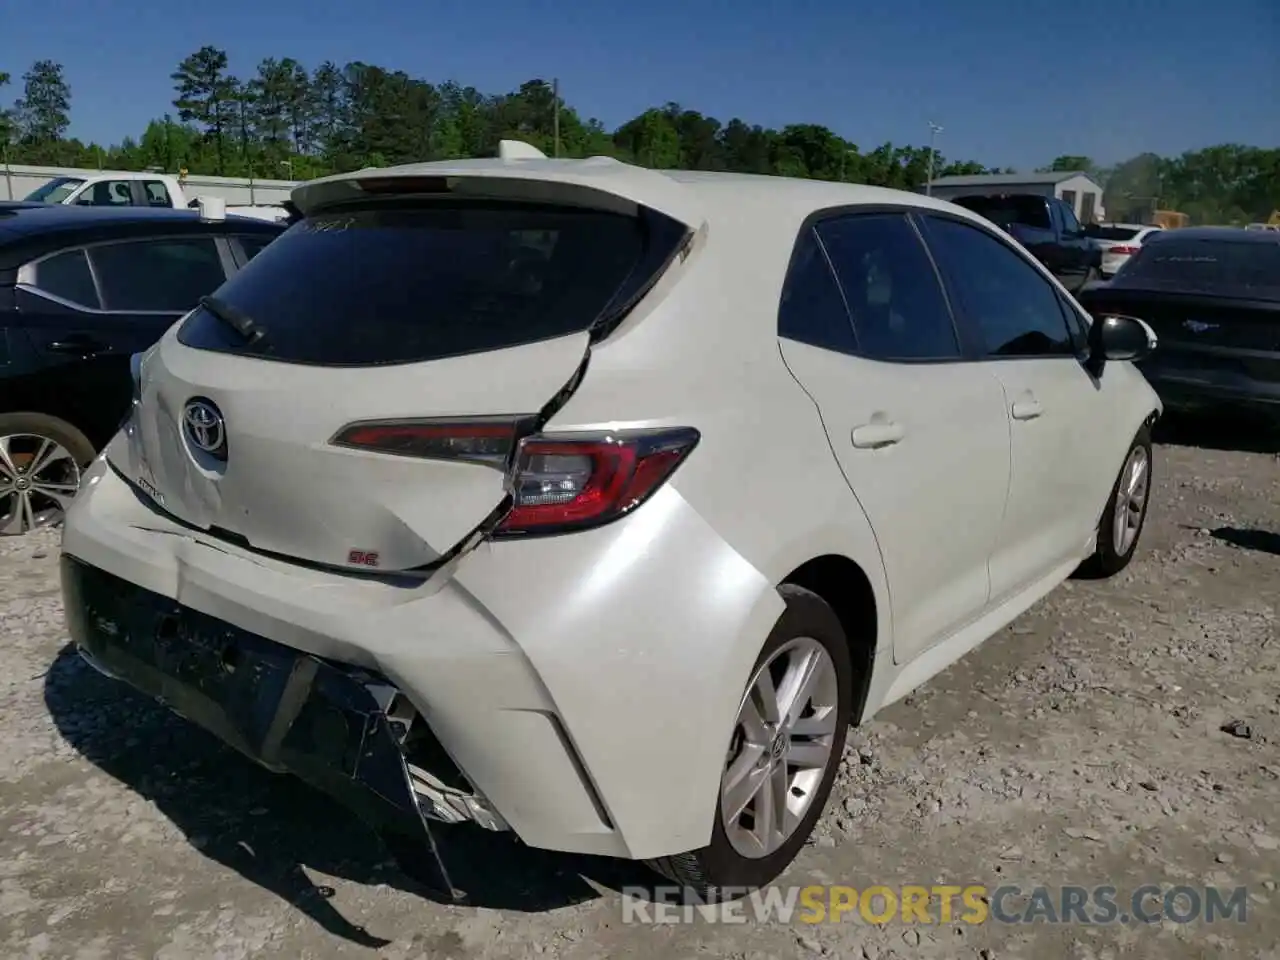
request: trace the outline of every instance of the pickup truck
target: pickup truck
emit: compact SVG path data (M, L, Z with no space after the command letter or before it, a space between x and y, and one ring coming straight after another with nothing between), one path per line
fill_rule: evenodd
M189 197L178 178L168 175L151 173L107 172L89 177L55 177L26 196L23 201L70 205L101 206L116 208L132 206L185 209L198 207L203 197ZM257 205L227 205L226 212L232 215L247 216L270 221L282 221L288 216L287 211L279 205L261 204Z
M1101 252L1082 228L1071 206L1058 198L1032 194L1004 194L1000 195L971 195L958 198L953 201L993 222L1015 238L1073 293L1101 277Z

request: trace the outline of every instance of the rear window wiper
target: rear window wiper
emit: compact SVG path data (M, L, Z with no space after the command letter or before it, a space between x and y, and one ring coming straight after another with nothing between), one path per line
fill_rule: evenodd
M266 335L266 329L241 310L214 297L205 295L199 299L200 306L221 321L232 328L243 337L247 345L255 344Z

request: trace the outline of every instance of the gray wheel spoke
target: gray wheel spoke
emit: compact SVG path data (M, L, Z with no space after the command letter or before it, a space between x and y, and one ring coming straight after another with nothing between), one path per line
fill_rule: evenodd
M32 490L54 501L64 511L69 508L78 490L78 485L72 484L50 484L36 483L32 485Z
M755 697L750 696L744 701L739 720L746 738L750 742L762 748L769 743L772 735L764 718Z
M819 666L821 662L820 655L815 651L808 652L791 665L784 679L783 692L779 702L784 727L790 729L803 711L811 696L818 677Z
M829 707L816 712L811 716L802 718L796 721L791 728L790 732L793 737L821 737L834 734L836 727L836 713L834 707Z
M37 477L43 472L59 460L73 460L71 454L62 446L51 440L45 439L40 449L32 460L28 473L33 478Z
M1145 456L1133 464L1130 478L1128 486L1128 492L1131 496L1141 488L1147 469L1147 464Z
M727 819L737 820L748 806L760 793L769 776L770 771L767 766L760 766L753 760L743 764L743 768L737 775L732 786L727 785L723 793L722 805Z
M14 508L3 528L0 528L0 533L11 535L24 533L35 527L35 518L29 493L24 491L17 494L14 503Z
M830 746L817 741L792 741L787 750L785 757L788 764L803 768L821 768L825 765L830 755Z
M13 437L8 436L0 437L0 471L2 471L11 479L15 479L18 475L18 470L12 458L10 450L10 444Z
M778 693L774 686L771 674L765 669L760 671L754 685L753 694L756 698L755 706L763 720L770 724L776 724L780 719Z
M777 802L776 779L772 770L766 770L766 775L752 805L752 812L754 816L754 822L752 830L758 846L762 852L772 851L774 839L779 829L779 811Z

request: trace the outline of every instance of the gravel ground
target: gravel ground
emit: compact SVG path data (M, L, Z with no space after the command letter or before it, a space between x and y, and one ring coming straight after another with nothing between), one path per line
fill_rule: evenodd
M445 837L445 850L472 905L439 904L396 870L369 834L337 807L292 781L262 772L192 727L84 667L66 647L56 576L57 536L53 531L0 543L0 685L0 955L13 958L390 958L691 958L695 957L984 958L1280 958L1280 637L1275 626L1280 564L1280 463L1276 455L1163 444L1156 451L1157 489L1138 560L1114 581L1071 581L970 656L851 736L827 817L783 883L904 884L1112 885L1125 892L1147 883L1248 887L1246 922L1135 925L871 924L848 916L838 926L772 922L624 924L620 888L650 880L635 866L528 851L500 837L465 830Z

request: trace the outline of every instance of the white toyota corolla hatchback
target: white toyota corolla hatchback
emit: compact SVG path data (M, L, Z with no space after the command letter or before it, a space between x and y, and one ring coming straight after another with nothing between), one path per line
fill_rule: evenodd
M1154 347L1154 334L1138 319L1089 317L1018 243L965 209L913 194L841 183L642 169L609 159L504 158L372 169L301 185L292 197L303 218L136 360L133 412L86 479L64 528L62 571L69 630L90 663L159 699L271 769L295 773L373 820L407 863L433 857L430 823L471 821L547 849L647 860L674 880L704 891L768 883L791 862L822 812L848 727L903 696L991 635L1084 564L1112 574L1132 558L1151 488L1150 427L1162 408L1131 361Z

